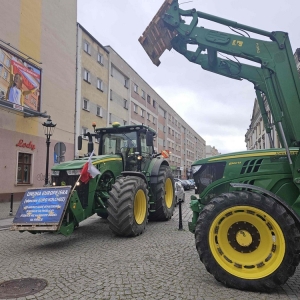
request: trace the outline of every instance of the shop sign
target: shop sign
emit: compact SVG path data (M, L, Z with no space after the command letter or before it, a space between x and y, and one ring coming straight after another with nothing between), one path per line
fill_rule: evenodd
M26 143L22 140L24 139L20 139L18 143L16 145L17 147L28 148L32 150L36 149L35 148L35 146L31 141L28 143Z

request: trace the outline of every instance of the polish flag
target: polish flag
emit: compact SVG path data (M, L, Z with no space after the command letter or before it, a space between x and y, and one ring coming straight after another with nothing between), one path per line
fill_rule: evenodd
M86 184L92 178L93 178L98 175L101 174L99 170L93 165L91 161L91 157L93 156L94 151L93 151L90 156L88 160L81 171L80 176L81 174L80 179L81 181Z

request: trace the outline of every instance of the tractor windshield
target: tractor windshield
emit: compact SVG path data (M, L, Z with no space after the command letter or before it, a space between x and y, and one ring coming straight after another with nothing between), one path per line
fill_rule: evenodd
M199 166L193 166L193 171L194 171L193 175L197 189L197 194L201 194L207 186L217 180L222 178L223 176L224 171L226 163L224 162L219 162L217 163L206 164Z
M108 133L103 135L102 140L102 154L107 154L126 153L128 156L128 153L135 153L137 150L137 133L135 132L129 132L127 133Z

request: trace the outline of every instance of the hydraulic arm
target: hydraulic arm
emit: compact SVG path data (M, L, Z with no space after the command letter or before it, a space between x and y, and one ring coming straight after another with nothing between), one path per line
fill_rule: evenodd
M204 69L236 79L242 78L259 83L257 90L263 92L266 96L281 143L286 149L294 176L299 177L296 171L300 166L300 159L296 158L296 163L299 167L292 166L289 151L289 147L300 145L300 119L298 115L300 110L300 84L289 39L288 34L280 31L269 32L194 10L184 10L180 9L177 1L166 0L159 11L145 31L139 40L154 64L159 65L159 58L165 50L173 48L191 61L200 64ZM201 27L197 27L199 18L205 19L228 26L246 34L245 36L212 30ZM218 58L218 52L248 60L260 64L261 68L254 68L250 66L230 63ZM268 37L270 41L251 38L248 33L249 32ZM187 45L197 45L196 51L187 51ZM256 93L261 107L262 99L260 93ZM192 18L189 24L185 23L185 17ZM203 52L207 53L207 58L203 59ZM249 79L254 75L254 81Z

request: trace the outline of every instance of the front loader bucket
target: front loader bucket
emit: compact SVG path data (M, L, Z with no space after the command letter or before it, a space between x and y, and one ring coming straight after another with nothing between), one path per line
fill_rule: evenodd
M159 66L160 62L159 58L163 53L166 49L171 50L172 48L171 44L171 40L176 36L176 31L170 31L165 25L162 17L170 7L174 0L165 0L163 4L148 26L139 39L139 41L150 58L155 65Z

